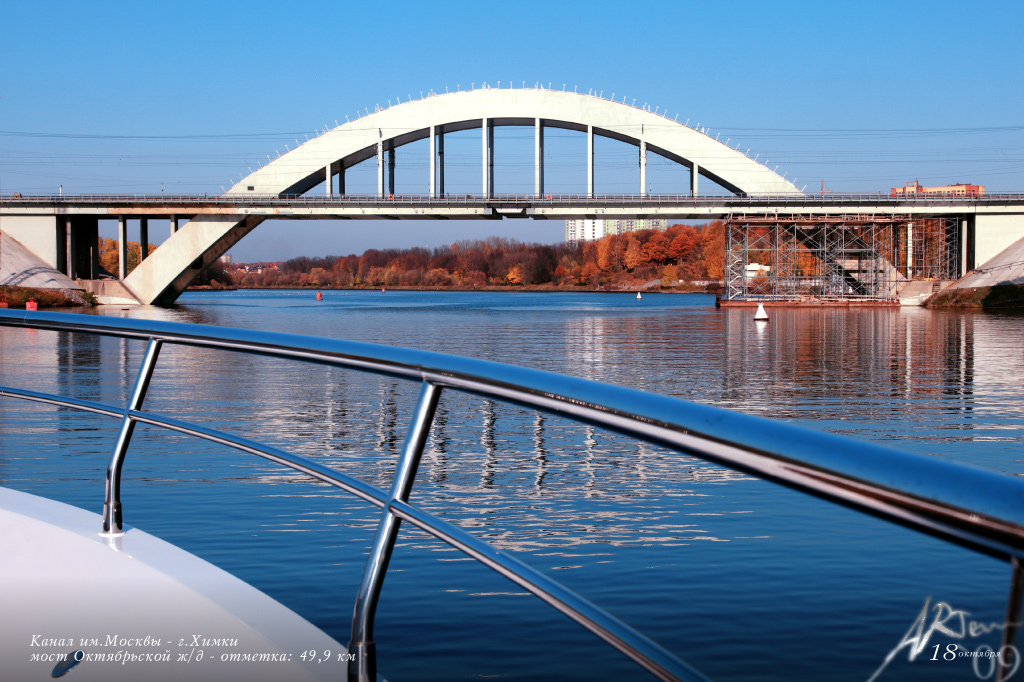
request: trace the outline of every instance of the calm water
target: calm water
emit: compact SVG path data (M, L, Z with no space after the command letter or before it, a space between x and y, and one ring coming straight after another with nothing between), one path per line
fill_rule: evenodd
M728 470L561 419L449 392L444 395L412 496L425 506L546 572L638 628L716 680L867 680L906 633L928 598L971 612L977 622L1002 621L1009 582L1009 566ZM321 304L308 292L187 293L174 309L103 310L105 314L294 332L440 351L530 366L718 405L1012 474L1024 473L1023 316L902 310L778 310L769 325L754 326L750 311L716 311L709 296L561 294L327 292ZM352 602L377 520L372 508L262 460L139 426L124 469L125 521L169 540L240 576L347 643ZM378 611L376 634L382 672L391 680L651 679L605 645L515 586L421 533L403 529ZM164 350L146 407L225 428L300 453L387 488L418 387L398 381L331 369L173 347ZM7 400L0 403L0 484L98 511L118 421ZM141 343L0 329L0 383L112 402L124 401L142 357ZM913 664L901 654L877 679L978 680L969 660L931 661L931 646L958 640L938 634ZM998 646L997 635L959 640L964 647Z

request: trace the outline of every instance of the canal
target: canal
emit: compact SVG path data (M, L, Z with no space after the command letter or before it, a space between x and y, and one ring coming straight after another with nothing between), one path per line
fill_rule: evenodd
M1003 622L1010 573L1008 565L708 463L537 412L449 392L443 397L412 496L424 506L549 574L640 630L715 680L868 680L903 639L926 603L943 602L980 623ZM529 366L701 402L1014 475L1024 474L1024 315L901 309L777 309L768 324L754 323L750 309L715 310L711 296L622 294L327 291L319 303L311 291L187 292L173 308L96 309L98 314L282 331L423 349ZM352 604L379 513L343 493L251 456L140 425L123 471L124 520L201 556L255 585L347 644ZM611 649L521 589L423 534L403 527L378 609L376 634L381 671L390 681L651 679ZM419 387L399 380L219 352L169 347L164 351L145 407L235 432L311 457L386 489ZM120 422L9 399L0 403L0 484L100 512L105 470ZM0 332L0 383L110 402L125 401L142 358L142 343L3 328ZM947 643L972 651L999 647L998 632L980 636L936 634L912 663L904 646L878 680L990 680L990 664L962 656L943 661Z

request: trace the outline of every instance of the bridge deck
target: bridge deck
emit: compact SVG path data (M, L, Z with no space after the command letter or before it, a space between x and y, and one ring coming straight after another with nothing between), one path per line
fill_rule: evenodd
M488 198L476 195L453 195L432 198L426 195L411 194L383 197L363 195L282 197L277 195L80 195L70 196L36 195L29 196L9 195L0 197L0 215L71 215L145 217L202 215L248 215L269 219L477 219L524 218L547 219L646 217L712 218L738 214L844 215L849 214L1024 214L1024 193L1008 193L974 197L929 197L895 198L882 194L832 194L825 196L768 196L610 195L590 197L574 194L522 195L497 195Z

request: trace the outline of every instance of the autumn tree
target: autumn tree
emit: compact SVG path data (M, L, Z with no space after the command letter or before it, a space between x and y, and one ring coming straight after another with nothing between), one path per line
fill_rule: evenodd
M99 241L100 253L100 267L114 275L119 275L120 259L118 250L120 241L101 237ZM139 265L141 249L140 242L128 241L127 272L130 273ZM150 256L158 246L150 244L147 249Z
M632 232L627 235L627 244L624 257L624 263L627 269L631 271L635 269L644 263L644 257L642 253L640 243L636 238Z
M444 286L449 286L451 282L451 276L447 271L441 268L434 268L425 273L423 284L427 286L437 287Z
M329 276L326 270L321 267L313 267L309 273L309 281L312 286L319 286L329 283Z
M716 220L704 227L701 237L702 256L708 277L712 279L722 279L724 274L725 230L724 223Z
M662 275L661 287L666 288L672 287L679 279L678 268L674 265L668 265L663 268Z
M598 279L601 271L597 264L592 261L587 261L582 267L579 272L577 282L581 285L588 285L592 287L596 287L599 281Z
M665 261L668 257L668 253L669 241L662 232L654 232L643 246L642 251L644 259L648 262L653 263L660 263Z
M601 271L605 272L609 272L613 271L615 264L614 242L616 235L607 235L598 242L597 247L597 264Z
M686 225L672 226L678 228L667 250L667 259L676 262L690 260L695 254L701 242L700 235L694 228Z

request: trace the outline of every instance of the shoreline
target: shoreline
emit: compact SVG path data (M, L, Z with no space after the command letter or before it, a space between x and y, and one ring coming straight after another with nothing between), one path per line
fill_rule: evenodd
M199 291L203 292L244 290L251 291L308 291L313 292L346 291L380 291L384 289L385 293L393 291L440 292L498 292L521 293L589 293L612 294L635 294L639 292L645 294L705 294L714 295L715 291L708 291L701 287L685 288L646 288L642 287L615 289L590 288L571 286L561 287L540 285L536 286L490 285L479 287L417 287L405 286L371 287L313 287L291 286L257 287L212 287L205 285L187 287L186 292Z
M0 289L0 308L24 309L29 299L34 299L39 308L59 308L89 306L97 305L94 295L89 292L72 289L48 289L12 286L5 286Z

